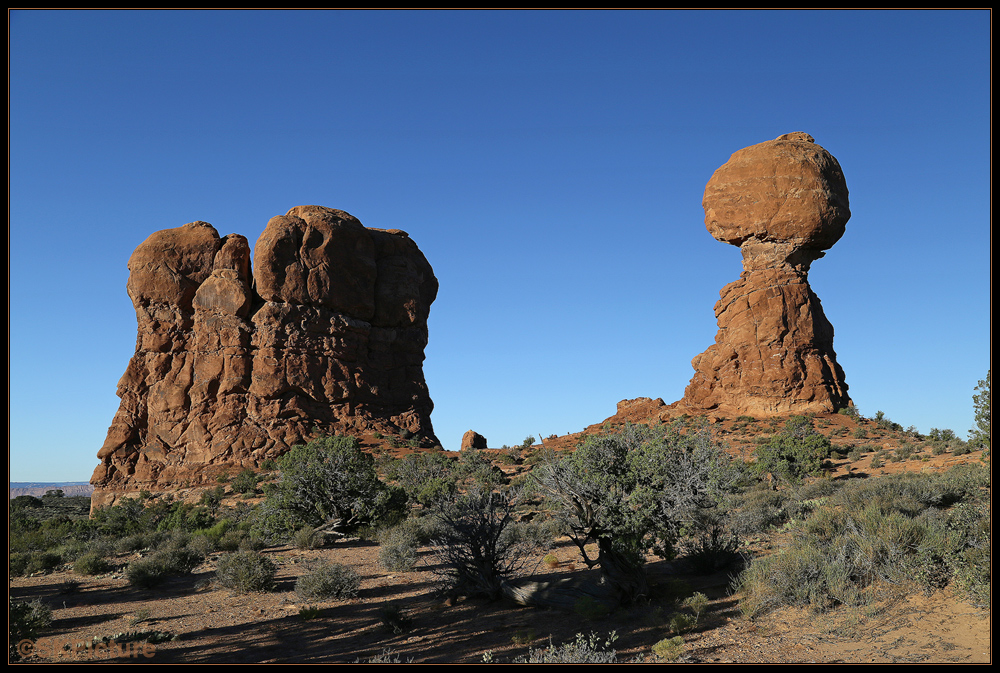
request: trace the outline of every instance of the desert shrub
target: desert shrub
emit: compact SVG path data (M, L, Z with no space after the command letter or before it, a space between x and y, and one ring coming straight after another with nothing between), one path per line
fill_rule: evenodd
M36 640L41 632L52 624L52 612L49 607L37 600L26 602L16 602L9 598L9 661L19 661L22 657L17 645L24 640Z
M379 549L379 562L385 568L393 572L407 572L413 570L417 561L417 552L419 540L414 526L404 522L390 528L381 530L378 535Z
M192 572L204 559L204 554L188 545L191 537L184 535L175 535L166 539L150 556L134 561L127 566L126 576L130 584L143 588L152 588L158 585L171 576L187 574Z
M439 516L435 514L420 516L413 516L401 522L408 530L411 530L416 537L420 545L428 545L442 533L443 529L443 525Z
M231 485L233 492L246 494L255 492L260 478L251 468L246 468L239 473L232 481Z
M550 643L547 648L529 650L528 654L515 658L514 663L558 663L581 664L594 664L617 663L617 652L611 647L617 639L616 632L611 632L607 637L603 639L594 633L587 635L577 634L574 640L559 646L555 646Z
M169 531L178 530L191 532L196 530L208 528L215 524L215 519L212 512L217 510L222 497L219 491L224 491L223 486L203 492L200 501L204 506L198 506L180 501L170 503L159 501L153 504L144 511L141 516L147 522L149 530Z
M978 381L973 398L973 403L975 415L975 427L968 432L968 445L974 449L983 449L988 454L991 449L991 372L988 370L986 379Z
M811 419L803 416L793 416L787 422L781 432L762 440L755 451L756 458L754 469L761 475L770 473L796 482L806 476L819 474L822 470L824 461L830 454L832 444L829 438L816 431L813 427Z
M221 485L214 488L203 491L199 500L199 504L204 506L212 512L217 511L225 497L226 487ZM225 480L228 482L228 475ZM177 527L175 526L167 526L170 527Z
M228 530L220 537L216 546L217 550L225 552L232 552L244 547L248 546L251 540L247 531L240 529Z
M534 549L532 544L515 538L510 532L514 502L514 496L488 491L473 491L442 508L438 516L441 528L438 536L432 543L439 564L435 571L440 580L442 590L461 595L478 596L494 599L501 597L505 584L525 568Z
M710 522L698 527L697 531L685 537L679 545L683 553L683 558L693 574L711 574L717 572L734 564L741 558L737 552L740 542L740 536L732 528L716 522Z
M425 507L432 508L444 502L453 497L456 492L457 488L456 480L452 477L434 477L427 480L422 484L415 497L416 501Z
M191 536L187 544L190 550L199 557L203 559L217 550L217 542L211 537L203 533L196 533Z
M969 445L961 441L957 441L952 444L951 451L954 456L969 454L971 451Z
M653 654L660 658L670 662L676 661L683 653L685 643L683 637L679 636L660 640L652 646L652 650Z
M482 452L475 450L468 449L460 452L454 474L465 488L484 490L490 490L498 488L508 483L508 478L501 468L493 464L483 456Z
M840 604L860 605L879 596L883 587L894 585L902 588L915 587L928 590L945 586L956 577L963 577L965 562L989 548L984 487L989 476L978 466L966 466L945 473L929 474L907 473L848 483L829 498L795 529L791 544L780 552L753 562L741 576L738 584L745 594L741 607L751 615L782 605L802 605L821 610Z
M514 521L505 533L511 542L524 544L527 548L540 549L551 549L555 544L555 539L558 533L558 529L552 526L552 521Z
M161 563L156 558L147 558L134 561L127 566L126 571L126 577L130 585L146 589L152 588L162 583L169 574Z
M730 520L734 531L743 536L748 537L761 534L776 526L783 524L789 518L785 508L788 497L786 493L781 491L776 491L762 484L758 487L734 494L727 499L726 504L730 511Z
M896 448L895 453L896 458L900 461L906 461L913 457L916 451L914 445L908 442L903 442Z
M682 634L691 630L696 626L696 619L691 615L683 613L676 613L671 616L669 623L669 627L671 631L677 634Z
M457 481L453 471L454 461L443 453L414 453L392 462L387 466L386 477L397 483L403 488L411 502L418 502L429 508L450 497L455 491Z
M28 575L39 573L48 573L54 570L63 563L62 555L53 551L44 550L42 551L33 551L25 553L21 558L23 559L23 570L21 574ZM19 560L19 568L22 564Z
M75 573L85 575L98 575L108 572L113 566L103 556L93 552L90 552L77 558L74 564L73 569Z
M399 655L389 648L386 648L378 655L373 656L366 660L358 659L354 663L386 664L413 663L412 657L405 661L401 659Z
M733 468L734 463L712 439L704 427L688 428L682 421L667 428L627 425L618 432L600 436L590 436L571 454L536 468L531 472L538 486L555 506L564 530L578 548L587 567L600 567L603 579L626 603L649 593L644 567L646 554L652 552L668 559L676 556L679 540L719 523L715 511L722 495L741 474ZM593 559L585 546L597 542L600 554Z
M223 518L207 528L203 528L195 531L195 536L202 536L208 538L213 544L217 546L219 542L225 534L231 530L235 524L234 520L227 518Z
M522 448L517 447L504 447L496 455L496 461L502 465L515 465L522 462ZM523 451L530 452L531 448L530 446L523 448Z
M294 545L300 550L315 549L321 547L325 540L325 536L314 528L307 525L294 532L292 540Z
M384 627L395 634L400 634L406 632L412 624L412 619L403 608L394 604L388 604L379 609L379 618Z
M365 527L392 524L406 515L406 494L401 488L388 486L377 478L372 455L362 451L356 439L349 437L328 437L294 447L280 459L281 481L269 491L266 500L256 509L253 527L257 537L270 540L287 539L298 528L308 524L328 534L345 535Z
M295 593L300 600L309 601L332 598L343 599L353 598L357 593L360 587L361 577L354 569L339 563L326 562L321 564L309 572L299 577L295 585Z
M155 548L161 544L169 537L169 533L165 531L150 531L152 532L130 534L117 540L114 545L115 552L123 554Z
M242 593L268 591L273 588L277 569L272 561L258 552L248 550L235 552L223 555L219 560L216 572L216 579L224 587Z

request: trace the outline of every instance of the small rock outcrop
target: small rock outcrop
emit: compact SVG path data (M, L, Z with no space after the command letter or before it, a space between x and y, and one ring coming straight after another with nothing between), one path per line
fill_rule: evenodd
M468 430L462 437L460 449L464 451L468 449L487 449L487 439L480 434L472 430Z
M741 247L744 270L739 280L724 287L715 309L719 329L715 344L692 360L695 373L678 406L736 414L767 416L787 413L834 412L851 404L843 370L837 363L833 345L834 330L806 279L811 264L840 239L850 216L847 185L838 161L805 133L792 133L737 151L708 181L703 201L707 230L718 240Z
M270 221L254 247L252 266L248 239L236 234L221 237L212 225L201 221L154 233L136 249L129 261L128 293L136 311L138 330L136 350L117 388L121 404L98 456L101 462L92 477L94 506L112 503L120 494L144 489L161 490L207 482L223 471L256 466L309 439L314 431L394 434L404 432L430 446L438 443L429 418L433 407L421 368L428 337L427 318L439 286L429 263L405 231L368 229L347 212L316 206L300 206Z

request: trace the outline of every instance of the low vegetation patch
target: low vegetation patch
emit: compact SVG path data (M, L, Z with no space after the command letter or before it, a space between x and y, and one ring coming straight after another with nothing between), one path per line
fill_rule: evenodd
M353 569L342 564L329 562L321 564L309 572L299 577L295 586L296 596L303 601L310 601L333 598L340 599L347 599L355 597L360 587L360 575Z
M984 596L989 583L988 565L990 544L989 523L988 470L982 465L967 465L942 473L905 473L851 482L818 505L814 512L796 525L787 548L753 562L737 582L744 595L741 607L750 616L784 605L800 605L823 611L837 605L855 606L882 600L893 587L933 590L954 582L970 596Z
M261 553L255 551L245 550L224 555L219 559L216 575L217 581L224 587L240 593L270 591L273 587L277 569L273 562Z

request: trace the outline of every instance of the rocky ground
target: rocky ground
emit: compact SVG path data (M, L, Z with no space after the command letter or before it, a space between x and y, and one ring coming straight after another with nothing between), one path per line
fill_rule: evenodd
M835 663L990 663L990 613L967 605L947 590L930 595L905 591L881 605L862 610L840 608L820 615L803 609L785 609L751 620L740 613L739 596L730 590L733 570L706 577L674 574L666 562L649 563L652 590L649 601L607 614L584 609L569 613L474 600L446 601L435 592L435 559L430 549L421 550L421 562L413 572L389 572L380 567L376 543L353 539L320 550L301 550L288 546L264 550L278 566L276 591L241 595L216 585L213 574L220 555L212 556L189 576L175 578L153 590L130 587L122 570L133 557L119 557L117 572L95 577L74 575L71 570L10 579L9 594L15 600L40 599L53 608L53 625L35 642L21 644L25 663L147 661L189 663L354 662L386 654L415 662L455 662L508 661L533 649L571 641L578 633L616 636L612 645L621 661L660 662L650 651L655 642L673 636L668 623L678 591L702 591L711 602L695 628L685 634L680 662L701 663ZM294 594L295 579L321 559L347 564L362 574L361 588L356 598L303 605ZM833 460L826 478L847 479L905 470L943 470L957 463L981 460L979 453L935 455L925 446L912 458L871 467L872 453L857 461ZM867 443L889 450L908 440L904 432L879 429L874 423L833 415L816 419L817 426L837 442ZM560 565L547 568L538 555L537 578L582 577L591 572L580 564L578 551L564 539L554 551ZM770 429L767 422L715 421L715 430L738 453L746 450L754 434ZM622 422L629 413L644 415L650 402L631 406L589 432ZM544 445L558 449L579 439L577 435L547 439ZM129 643L129 634L150 638L148 645ZM524 471L525 465L507 465L508 472Z
M424 551L425 564L413 572L389 573L378 566L376 545L357 541L322 550L301 551L286 546L265 551L279 566L277 591L240 595L213 584L214 557L193 573L152 590L131 588L120 573L99 577L83 577L64 572L12 580L10 590L13 599L40 599L54 607L54 625L38 640L22 648L26 663L123 661L148 658L150 662L204 663L353 662L390 652L405 662L481 662L488 652L495 661L509 660L533 649L572 640L577 633L614 634L619 660L657 661L650 649L657 641L671 636L664 609L672 589L681 581L712 599L698 626L686 635L681 661L701 663L745 662L750 663L830 662L861 663L984 663L990 661L990 617L946 592L906 597L873 611L837 610L820 616L801 609L787 609L751 621L742 615L726 574L703 577L669 575L665 564L651 564L654 600L609 614L573 614L473 600L448 602L434 595L433 559ZM294 579L322 557L357 568L364 578L355 599L326 601L307 606L296 600ZM564 544L555 551L563 566L541 573L556 576L589 572L574 566L576 549ZM122 634L156 631L164 640L144 646L126 645L126 657L113 644L128 640ZM410 622L395 631L387 618L397 613ZM320 609L316 617L302 612L309 607Z

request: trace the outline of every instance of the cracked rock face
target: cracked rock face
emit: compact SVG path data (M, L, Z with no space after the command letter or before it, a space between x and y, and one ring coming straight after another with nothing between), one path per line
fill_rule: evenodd
M138 331L136 351L117 387L121 404L98 456L101 461L93 476L95 508L110 503L123 494L145 489L154 491L212 482L219 473L257 466L310 439L315 428L325 433L380 432L389 436L405 430L429 446L438 443L429 418L433 407L422 372L429 310L439 287L430 265L405 231L369 229L344 211L316 206L300 206L270 221L254 247L252 272L248 239L235 233L221 238L213 226L202 221L154 233L136 249L129 261L128 291L136 312Z
M692 361L695 372L680 405L728 414L767 416L791 413L832 412L850 405L844 374L833 351L833 330L807 280L809 265L841 238L850 215L846 182L837 160L805 133L792 133L737 151L708 181L703 201L708 231L718 240L741 247L744 270L739 280L724 287L715 309L719 329L715 344Z

